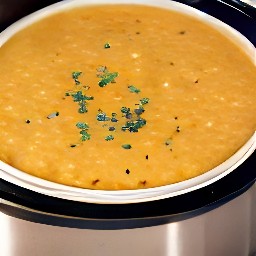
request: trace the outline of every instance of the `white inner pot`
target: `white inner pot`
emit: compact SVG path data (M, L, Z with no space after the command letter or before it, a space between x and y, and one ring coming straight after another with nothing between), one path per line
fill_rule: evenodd
M162 199L176 196L190 192L209 185L226 176L239 166L253 153L256 148L256 131L253 136L248 140L246 144L242 147L231 157L215 168L197 177L173 184L152 188L132 190L96 190L77 188L59 184L38 178L23 172L1 161L0 162L0 178L19 186L29 189L36 192L55 197L64 199L90 203L111 204L120 204L144 202ZM198 10L180 3L167 0L75 0L67 0L47 7L21 19L12 25L0 34L0 48L10 38L16 33L26 27L48 16L61 11L71 9L75 7L86 6L100 4L140 4L159 7L176 11L196 18L216 29L231 40L241 48L244 53L248 55L252 62L256 65L256 50L252 43L236 30L219 20Z

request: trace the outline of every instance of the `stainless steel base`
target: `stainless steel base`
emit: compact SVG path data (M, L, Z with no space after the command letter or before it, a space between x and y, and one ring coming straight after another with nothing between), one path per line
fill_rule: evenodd
M142 255L152 256L249 256L256 255L256 187L254 184L248 191L218 208L198 216L178 222L171 223L159 226L150 227L135 229L113 230L94 230L69 228L45 225L22 220L0 213L0 256L7 256L104 256L144 256Z

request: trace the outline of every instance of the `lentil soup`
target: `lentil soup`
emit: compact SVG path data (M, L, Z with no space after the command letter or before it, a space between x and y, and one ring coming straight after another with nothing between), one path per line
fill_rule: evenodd
M41 20L17 33L0 48L0 145L0 159L4 162L34 176L58 183L76 187L105 190L114 190L148 188L179 182L195 177L208 171L220 164L235 153L252 135L256 129L256 67L242 50L219 32L201 21L177 12L148 6L121 4L84 7L61 12Z

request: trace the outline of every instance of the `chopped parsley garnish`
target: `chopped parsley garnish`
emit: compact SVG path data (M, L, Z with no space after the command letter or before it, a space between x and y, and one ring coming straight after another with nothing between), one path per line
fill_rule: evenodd
M144 105L149 102L149 98L141 98L135 109L132 109L128 107L120 107L121 114L112 113L110 117L99 108L98 112L96 116L96 120L100 122L104 122L102 128L106 129L110 132L113 132L117 130L134 132L138 132L142 127L146 125L146 120L140 117L145 112ZM85 95L85 91L91 88L90 87L81 83L79 79L82 74L82 71L73 71L72 74L72 78L75 82L75 88L66 92L65 96L71 96L74 102L78 103L79 108L78 111L80 113L84 113L88 112L88 101L94 100L94 97ZM114 83L116 78L119 76L118 72L109 72L106 66L100 66L97 70L96 76L100 79L98 83L99 87L104 87L110 83ZM88 132L89 128L88 124L83 122L79 122L75 125L80 131L81 139L80 137L80 142L83 141L90 140L91 136ZM133 85L128 85L128 88L131 93L139 94L142 91ZM105 137L105 140L108 141L114 140L114 136L111 134ZM49 119L59 115L57 111L48 116ZM133 147L129 144L124 144L122 148L126 149L130 149ZM103 48L110 48L110 43L105 43ZM112 124L119 121L123 123L117 126ZM77 147L80 143L75 144L71 144L70 147ZM110 120L112 123L111 125Z
M149 103L149 98L142 98L140 101L142 105L144 105L148 103Z
M110 119L106 114L106 113L100 111L97 115L96 117L97 121L109 121Z
M79 76L83 73L79 71L75 71L73 72L72 73L72 77L75 82L76 85L78 85L82 83L78 80Z
M88 130L89 128L88 124L83 122L78 122L76 125L78 129Z
M118 120L116 118L117 114L116 113L112 113L111 122L118 122Z
M123 143L122 148L127 149L131 149L133 147L129 144L124 144Z
M123 131L128 130L131 132L138 132L139 129L143 127L146 123L146 120L142 118L137 119L139 120L133 121L127 121L125 125L121 127L123 128L122 129Z
M83 141L90 140L91 136L92 135L88 134L89 133L85 130L81 130L80 133L82 136L81 137L81 141Z
M115 78L117 78L119 74L117 73L119 72L109 72L106 66L102 66L97 69L98 73L97 72L97 77L101 78L101 79L98 83L98 84L100 87L104 87L110 83L114 83L115 82Z
M108 141L114 140L114 136L113 135L109 135L105 137L105 140Z
M88 124L83 122L78 122L76 125L77 128L81 130L80 132L81 136L81 141L83 141L90 140L91 136L87 131L89 128Z
M105 43L104 46L105 49L107 49L111 47L109 43Z
M130 112L130 108L125 107L121 107L121 112L125 114L131 113Z
M128 87L129 91L133 93L137 93L137 95L140 91L141 93L140 89L139 89L132 85L129 85Z
M95 98L92 96L88 96L84 95L82 91L78 91L75 93L71 94L71 95L73 98L74 102L78 102L84 100L84 101L87 100L92 100Z
M80 113L84 113L88 112L87 105L86 101L91 100L95 99L94 98L93 96L88 96L84 95L82 91L78 91L76 92L71 94L72 97L74 102L78 102L79 107L78 112Z
M49 119L51 119L55 117L59 116L59 112L54 112L50 114L46 117Z

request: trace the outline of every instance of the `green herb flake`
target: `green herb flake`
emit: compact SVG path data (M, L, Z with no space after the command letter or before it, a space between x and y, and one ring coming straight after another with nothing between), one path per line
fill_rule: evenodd
M123 127L122 125L122 130L124 131L129 130L131 132L138 132L138 130L144 126L145 124L146 126L146 120L142 118L137 119L139 120L133 121L127 121Z
M121 112L125 114L131 113L130 112L130 108L125 107L121 107Z
M144 105L149 103L149 98L142 98L140 101L141 104Z
M105 43L104 46L105 49L109 49L111 47L109 43Z
M75 82L76 85L78 85L82 83L78 80L79 76L83 73L79 71L75 71L73 72L72 73L72 77Z
M79 129L88 130L89 128L88 124L83 122L78 122L76 125L77 128Z
M82 91L78 91L70 95L73 97L73 101L76 102L78 102L88 100L92 100L95 98L92 96L88 96L84 95Z
M132 85L129 85L128 87L129 91L133 93L137 93L137 95L140 91L141 93L140 89L139 89Z
M101 112L99 112L96 117L97 121L108 121L111 119L105 114L107 113Z
M122 148L127 149L131 149L133 147L129 144L124 144L123 143Z
M81 141L83 141L90 140L91 136L87 131L89 128L88 124L83 122L77 122L76 125L77 128L81 130L80 132L81 136Z
M116 113L112 113L111 122L118 122L117 117L116 119L117 115Z
M113 135L109 135L105 137L105 140L108 141L114 140L114 136Z
M100 83L98 83L100 87L104 87L108 84L110 83L114 83L115 82L115 78L117 78L119 74L116 72L112 72L114 73L108 73L103 79L98 82Z
M83 100L83 102L79 103L79 107L80 106L78 110L79 113L84 114L82 113L87 113L88 111L87 106L86 108L86 104Z
M79 133L82 133L81 140L81 141L85 141L90 140L91 137L92 136L85 131L83 130Z
M119 76L118 72L109 72L106 66L101 66L96 70L98 71L97 76L98 77L102 79L98 82L98 84L100 87L104 87L110 83L114 83L116 78Z
M91 100L95 99L93 98L95 97L91 96L84 95L82 91L78 91L76 92L71 94L72 97L74 102L78 102L79 107L78 112L80 113L84 113L88 112L87 105L86 101Z

